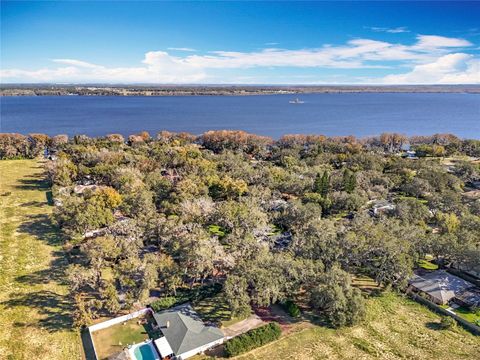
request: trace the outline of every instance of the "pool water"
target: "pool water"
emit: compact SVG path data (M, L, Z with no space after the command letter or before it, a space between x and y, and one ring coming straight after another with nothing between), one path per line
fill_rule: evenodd
M153 352L155 351L150 343L140 345L134 349L134 354L136 359L139 360L157 360L160 358Z

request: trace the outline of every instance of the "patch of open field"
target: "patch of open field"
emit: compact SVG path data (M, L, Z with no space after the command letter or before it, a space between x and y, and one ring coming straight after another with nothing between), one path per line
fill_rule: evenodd
M60 237L50 218L52 207L47 203L50 195L48 185L45 181L41 162L34 160L1 160L0 165L0 359L13 360L82 359L82 353L79 334L72 330L72 309L67 287L64 283L64 271L66 263L62 250Z
M340 329L336 330L318 326L306 328L300 328L277 341L238 357L238 359L254 359L258 360L281 359L371 359L375 358L388 359L472 359L477 358L480 351L480 338L470 334L462 329L448 330L438 330L437 324L440 317L421 305L392 293L387 293L378 297L373 297L368 300L367 319L363 324L349 328Z

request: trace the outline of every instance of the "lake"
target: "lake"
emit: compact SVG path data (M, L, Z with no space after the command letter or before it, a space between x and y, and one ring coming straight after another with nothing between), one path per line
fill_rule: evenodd
M232 96L179 96L157 97L100 97L65 96L1 97L1 132L17 132L25 134L39 132L51 135L59 134L99 136L111 133L130 134L145 130L155 135L159 130L184 131L198 134L215 129L239 129L258 134L277 138L284 134L301 133L305 134L346 135L364 136L377 135L383 132L399 132L408 135L424 135L436 133L453 133L460 137L480 139L480 94L392 93L345 93L341 94L303 94L298 96L306 103L290 105L289 101L297 96L290 95Z

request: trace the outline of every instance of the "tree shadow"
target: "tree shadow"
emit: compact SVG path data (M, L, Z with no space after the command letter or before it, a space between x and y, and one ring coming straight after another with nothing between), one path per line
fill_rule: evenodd
M303 316L296 317L292 317L277 304L275 304L268 307L253 306L253 309L256 315L257 315L263 320L267 322L274 321L282 325L288 325L297 323L303 320Z
M89 332L87 329L83 329L81 333L81 338L84 351L85 357L86 360L97 360L97 356L96 358L93 342L93 341Z
M201 301L199 304L195 305L195 309L200 313L203 320L208 323L219 324L223 322L231 319L231 313L230 309L226 303L217 299L213 299L207 303Z
M37 201L29 201L31 202L27 202L20 205L22 207L42 207L46 205L46 203L45 202Z
M227 355L225 351L225 346L223 343L205 351L205 355L211 358L227 358Z
M441 324L437 322L428 322L424 325L429 329L434 330L442 330Z
M18 295L14 293L9 295L11 299L0 303L7 308L10 308L22 306L32 308L36 308L40 314L45 316L36 323L37 324L16 322L15 326L19 327L38 326L51 332L67 329L71 329L73 325L71 315L73 311L72 301L66 296L47 290L38 291L26 294Z
M7 308L25 307L36 310L39 315L39 320L28 318L27 313L24 321L14 323L14 327L35 327L44 329L50 332L72 329L73 323L72 314L74 310L73 302L69 294L65 295L58 293L54 290L46 290L51 285L66 285L65 271L68 265L67 259L63 251L57 251L53 249L51 261L47 268L15 277L17 282L32 286L45 284L45 290L32 289L32 292L24 293L13 292L9 294L9 299L1 303ZM60 246L63 242L63 238L57 227L53 224L51 216L45 212L40 214L32 214L24 216L17 230L20 233L27 234L41 241L50 246ZM26 202L20 206L36 208L45 206L49 200L50 185L42 172L19 180L18 189L46 192L47 202L37 201Z
M54 258L51 262L49 268L24 275L16 277L16 281L21 283L35 285L40 284L44 284L53 281L57 283L57 284L66 285L68 284L66 280L65 271L68 265L68 262L63 253L59 251L53 253Z
M48 180L45 179L43 175L38 176L38 179L32 179L32 177L36 177L31 175L24 179L20 179L17 181L21 184L14 186L18 189L23 190L34 190L45 191L49 190L50 186Z
M302 313L302 317L309 322L313 324L318 326L323 327L334 329L332 325L325 317L313 310L309 310L307 311L303 311Z
M53 223L50 216L47 214L36 214L27 216L27 220L25 221L19 226L18 231L22 233L30 234L52 246L57 246L62 244L63 242L62 236L60 235L59 230Z

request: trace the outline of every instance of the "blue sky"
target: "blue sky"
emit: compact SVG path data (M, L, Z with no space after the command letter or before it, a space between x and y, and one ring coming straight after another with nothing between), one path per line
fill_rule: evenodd
M480 2L172 2L116 2L108 1L86 2L39 2L1 1L1 79L2 83L23 82L123 83L298 84L363 84L480 83Z

